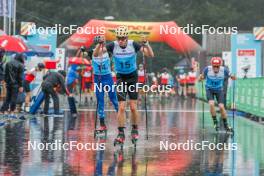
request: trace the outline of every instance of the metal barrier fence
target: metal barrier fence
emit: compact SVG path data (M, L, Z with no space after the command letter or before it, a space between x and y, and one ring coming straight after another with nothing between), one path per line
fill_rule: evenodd
M235 86L235 102L234 104L237 110L252 114L253 115L261 117L264 117L264 77L259 77L261 78L257 78L239 79L234 82L233 80L232 82L228 89L227 96L227 107L231 107L233 103L233 89ZM205 91L205 86L204 84L202 88L202 83L198 82L196 86L198 91L197 92L197 96L198 98L206 100ZM204 93L201 92L204 91Z

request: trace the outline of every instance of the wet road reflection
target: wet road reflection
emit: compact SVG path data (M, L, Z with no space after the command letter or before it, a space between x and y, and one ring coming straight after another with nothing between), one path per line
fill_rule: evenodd
M144 111L140 111L141 116L140 137L135 151L130 140L130 132L129 119L127 117L126 140L123 152L119 151L113 144L113 140L116 135L116 114L112 112L107 112L107 124L109 129L106 141L99 141L94 139L93 131L95 111L84 111L79 114L79 117L75 118L66 113L64 118L41 117L37 117L2 128L0 128L0 175L24 175L28 176L45 175L130 175L137 176L148 175L152 176L159 175L249 175L259 175L264 174L264 141L263 137L264 131L264 127L260 125L241 118L236 118L235 125L236 132L234 138L222 133L217 135L212 128L212 123L208 111L205 112L205 130L202 129L202 120L201 103L193 100L175 100L175 98L168 99L151 99L148 106L149 111L149 140L145 140L145 116ZM237 144L237 150L219 150L215 149L211 150L207 148L201 151L189 149L174 150L175 144L186 143L189 141L189 145L208 141L207 143L232 145L232 142ZM55 143L60 144L70 143L72 142L84 144L88 144L89 150L81 149L65 150L57 148L56 150L46 150L32 149L28 150L29 144L44 147L41 144ZM159 149L167 143L171 150ZM91 150L94 149L100 149L100 144L104 144L106 150ZM144 109L144 105L139 104L139 109ZM127 116L131 116L128 111Z

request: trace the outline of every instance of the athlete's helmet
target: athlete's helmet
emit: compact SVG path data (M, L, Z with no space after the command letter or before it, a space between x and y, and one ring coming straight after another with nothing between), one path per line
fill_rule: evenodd
M221 66L222 64L222 59L219 57L212 57L211 60L211 65L214 66Z
M27 58L27 56L23 53L17 53L16 55L15 53L14 59L18 61L19 61L19 62L24 64L24 63Z
M161 70L164 72L168 72L168 69L166 67Z
M128 37L128 32L129 34L128 29L128 27L126 26L118 26L120 27L116 28L115 33L116 33L116 37Z
M45 67L46 66L42 63L38 63L37 66L40 70L44 69Z
M5 53L5 49L1 47L0 48L0 57L3 57Z

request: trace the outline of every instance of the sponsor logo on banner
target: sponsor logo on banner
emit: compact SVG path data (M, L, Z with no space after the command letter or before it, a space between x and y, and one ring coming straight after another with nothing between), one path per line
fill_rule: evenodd
M65 48L56 48L55 58L60 61L58 62L57 66L57 70L63 70L65 67Z
M253 33L255 37L256 40L264 40L264 27L254 27L253 29Z
M20 34L24 36L33 35L36 29L36 26L34 22L21 22L21 25Z
M238 77L244 77L245 75L245 71L247 68L247 77L256 77L256 50L254 49L238 49L237 52L237 69L238 67L237 73Z

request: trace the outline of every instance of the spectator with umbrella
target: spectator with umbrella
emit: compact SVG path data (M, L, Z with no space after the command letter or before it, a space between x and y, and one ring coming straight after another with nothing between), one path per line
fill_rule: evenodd
M16 103L17 97L19 92L23 92L23 84L22 86L23 79L24 65L24 61L26 58L27 57L23 54L19 53L20 54L16 54L14 59L8 62L7 63L5 67L5 72L4 81L5 79L7 93L6 98L2 106L0 112L2 114L8 114L8 110L10 110L10 117L12 118L16 118L15 110L16 108Z

